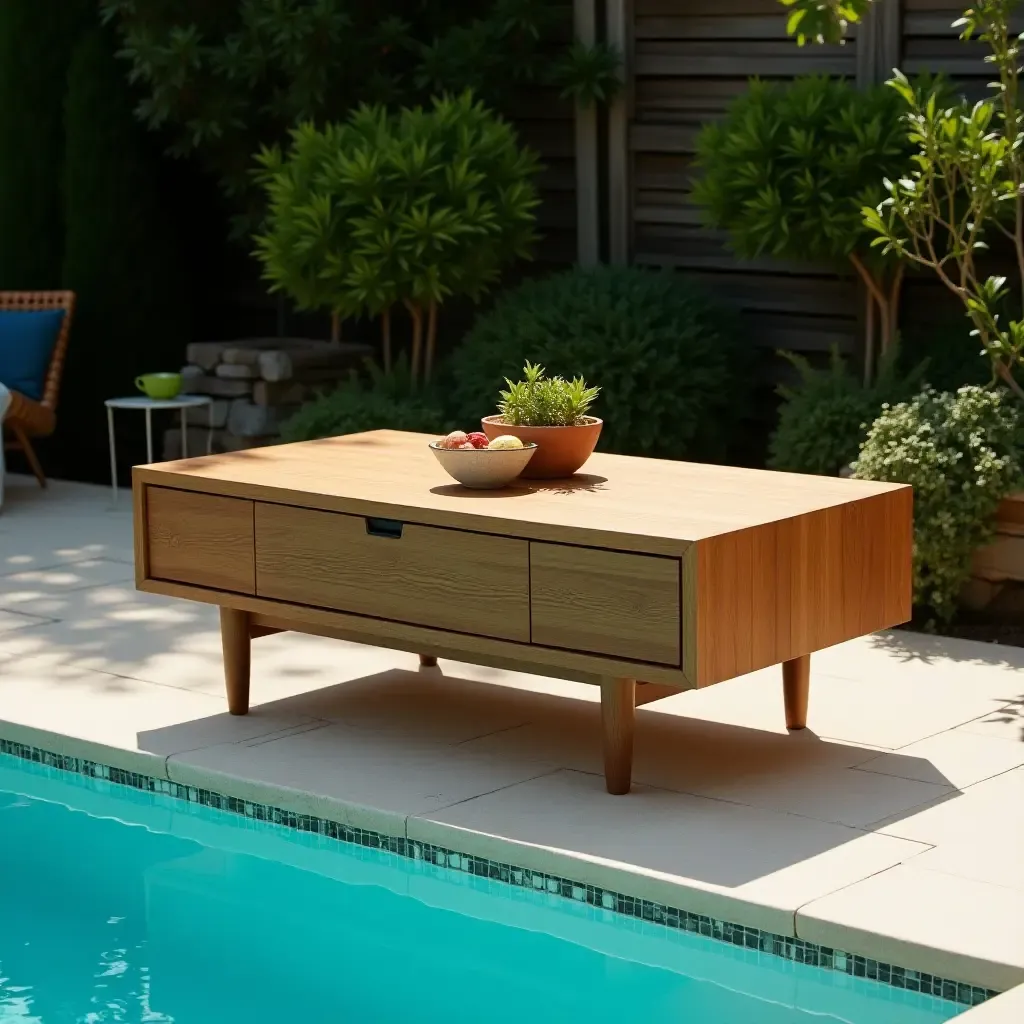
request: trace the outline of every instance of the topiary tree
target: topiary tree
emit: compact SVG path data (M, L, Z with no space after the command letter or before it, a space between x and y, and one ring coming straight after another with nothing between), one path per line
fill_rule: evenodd
M0 289L47 289L59 286L62 231L60 183L64 141L63 108L68 68L75 39L95 15L92 0L62 0L57 4L41 4L33 0L4 0L0 5L0 238Z
M1005 390L967 386L954 393L926 389L911 401L884 408L870 430L853 469L855 477L909 484L914 487L914 602L929 618L929 622L948 622L955 613L958 595L969 575L973 552L992 537L994 513L1001 499L1018 487L1024 479L1020 461L1021 420L1019 407Z
M256 238L256 254L273 289L286 291L305 309L326 304L336 317L353 312L385 313L385 357L389 361L390 307L400 302L409 312L413 325L411 363L412 377L431 376L435 356L438 308L452 294L476 299L499 279L502 268L515 259L529 257L537 198L533 179L540 165L531 151L519 147L513 127L466 94L438 99L428 108L407 108L393 115L381 107L362 107L344 124L319 129L307 124L294 132L291 151L265 150L259 156L269 206L265 231Z
M493 309L481 315L453 355L451 397L459 423L494 412L498 389L506 378L516 380L526 362L543 364L552 376L583 377L602 386L594 412L605 420L600 447L613 452L680 458L720 458L740 431L749 379L749 357L741 343L733 316L692 281L676 275L637 268L601 266L575 269L526 283L500 297Z
M174 220L167 208L167 193L161 187L159 150L133 116L132 101L115 55L116 41L112 33L97 26L85 33L76 45L66 81L63 187L65 233L61 283L78 294L58 421L58 442L71 474L106 457L106 444L102 400L114 393L131 393L136 374L179 366L190 325L190 294L185 285Z
M748 90L733 101L723 120L703 127L697 145L700 176L692 193L710 225L728 231L730 245L740 257L751 259L767 255L789 260L853 266L869 292L865 330L866 378L871 377L876 321L884 355L896 337L902 266L897 259L882 260L871 246L873 236L864 224L862 208L881 199L883 178L897 174L905 166L910 150L901 118L900 99L882 86L859 91L844 80L810 75L785 84L752 80Z

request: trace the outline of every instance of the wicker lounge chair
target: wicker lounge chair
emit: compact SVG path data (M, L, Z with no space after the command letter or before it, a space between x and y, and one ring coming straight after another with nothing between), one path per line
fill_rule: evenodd
M56 425L56 410L75 300L74 291L6 292L0 291L0 310L25 312L61 309L65 312L60 331L52 352L45 379L42 398L36 401L12 389L12 402L3 423L3 431L7 436L4 442L5 449L22 451L41 487L46 487L46 477L32 445L32 439L52 435Z

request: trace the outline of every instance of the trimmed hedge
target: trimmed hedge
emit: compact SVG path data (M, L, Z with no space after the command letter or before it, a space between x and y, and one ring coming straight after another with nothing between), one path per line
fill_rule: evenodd
M302 406L282 427L282 438L286 441L303 441L379 429L390 429L441 434L445 432L445 417L439 401L429 392L413 391L407 360L400 359L394 372L388 375L370 362L367 367L369 379L364 380L354 373L333 392L326 393Z
M676 274L631 267L576 268L544 279L531 280L502 296L491 311L482 314L452 357L452 417L465 425L493 412L506 378L517 380L526 361L542 364L550 375L581 376L602 390L592 412L605 420L599 448L606 451L649 456L698 459L722 459L736 436L750 382L733 316L693 282Z

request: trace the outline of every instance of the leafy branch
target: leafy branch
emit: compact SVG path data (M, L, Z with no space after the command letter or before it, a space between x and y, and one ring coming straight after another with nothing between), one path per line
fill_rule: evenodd
M787 21L787 32L795 37L800 46L808 42L821 43L843 43L850 25L859 22L867 13L873 0L779 0L791 12Z
M910 171L897 179L884 181L887 195L877 206L863 209L865 224L877 235L873 245L902 259L934 271L944 286L962 302L973 327L972 333L991 362L994 376L1024 400L1024 390L1015 375L1024 368L1024 314L1003 321L1002 314L1013 300L1019 310L1024 299L1024 118L1020 107L1021 41L1009 33L1008 22L1020 0L980 0L956 22L963 40L978 38L991 48L985 62L994 65L1000 77L992 85L996 97L970 104L965 99L947 107L934 91L926 95L914 90L900 71L888 84L903 98L907 108L904 118L914 150ZM988 247L988 237L1001 234L1012 246L1017 266L1016 289L1011 289L1005 276L982 275L977 259Z

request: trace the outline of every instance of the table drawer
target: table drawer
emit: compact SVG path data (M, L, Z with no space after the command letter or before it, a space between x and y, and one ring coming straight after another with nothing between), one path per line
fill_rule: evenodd
M525 642L530 641L528 541L257 502L255 518L257 590L258 596L437 628Z
M255 594L255 576L253 510L253 501L152 486L146 488L145 505L148 577L247 594Z
M680 665L680 563L678 559L616 552L581 547L533 542L531 546L531 606L532 642L536 644L672 666Z

